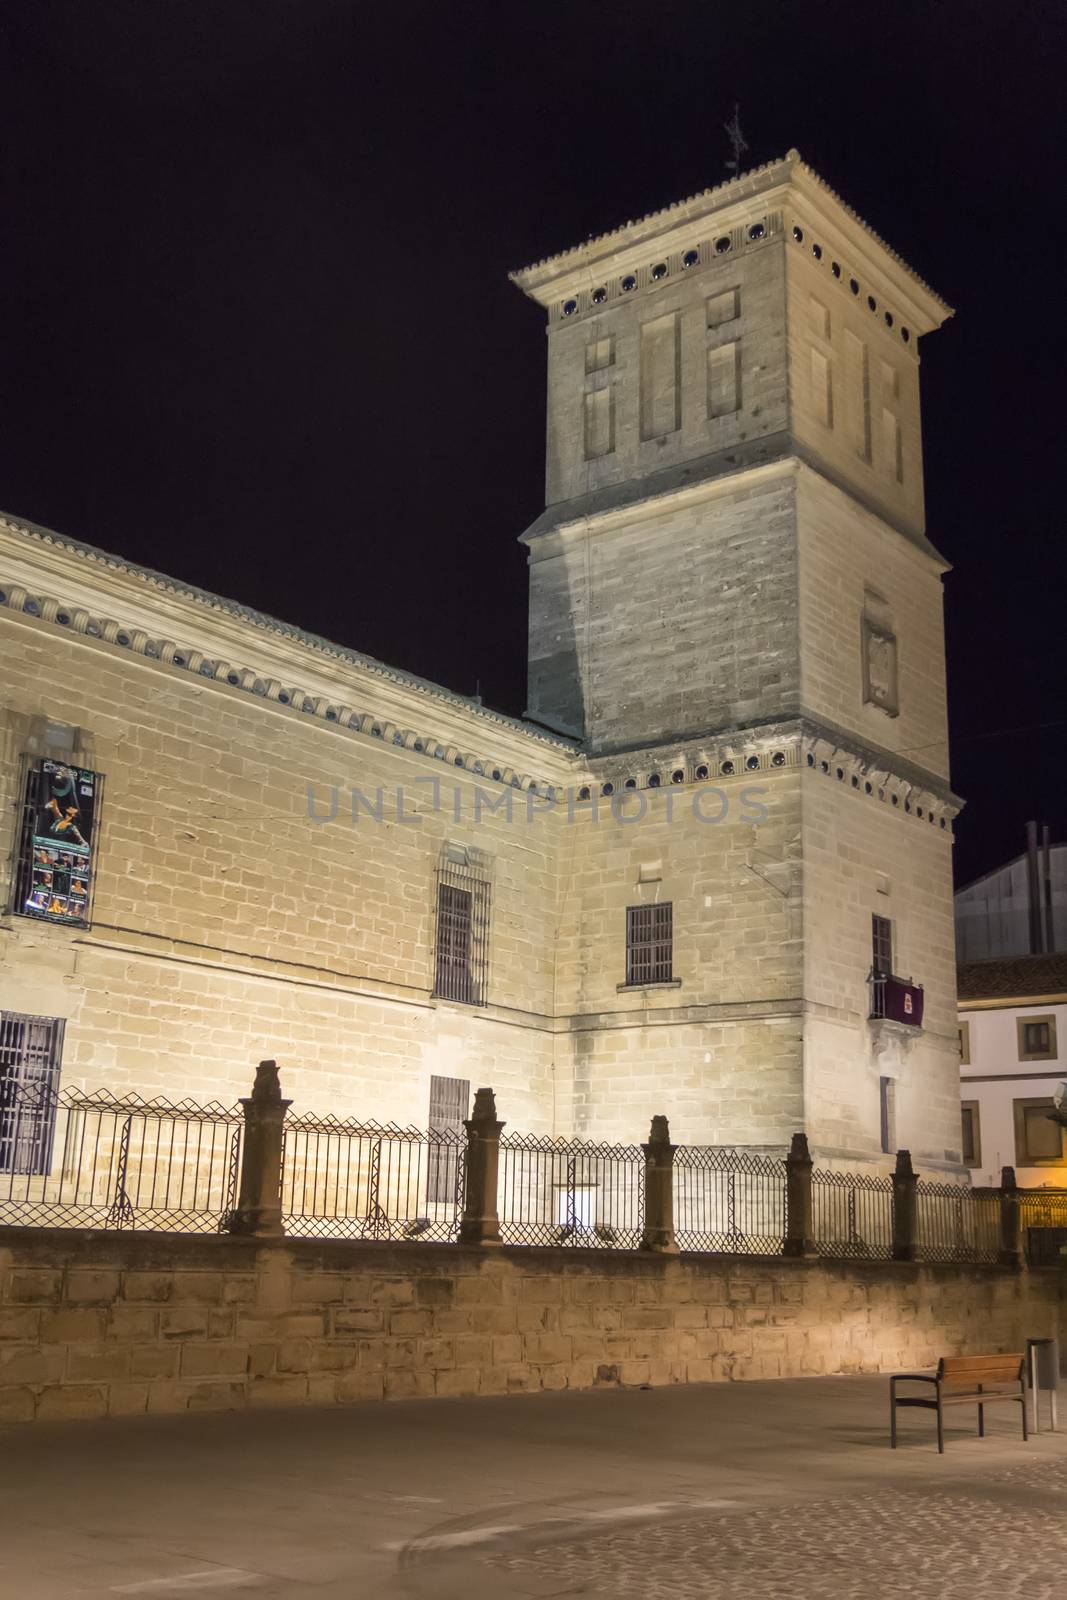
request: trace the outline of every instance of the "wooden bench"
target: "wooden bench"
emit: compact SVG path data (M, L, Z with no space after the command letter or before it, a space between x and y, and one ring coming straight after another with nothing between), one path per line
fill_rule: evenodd
M1028 1439L1026 1408L1025 1357L1019 1354L941 1357L935 1373L902 1373L893 1375L890 1380L891 1418L891 1445L897 1447L897 1407L914 1407L936 1411L938 1451L944 1453L944 1408L957 1405L976 1405L978 1410L978 1437L984 1437L984 1413L986 1405L1004 1401L1020 1405L1023 1441ZM934 1395L897 1395L898 1383L920 1383L934 1385Z

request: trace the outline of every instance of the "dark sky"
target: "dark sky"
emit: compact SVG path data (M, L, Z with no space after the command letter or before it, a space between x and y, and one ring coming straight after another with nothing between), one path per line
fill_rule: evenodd
M542 314L505 280L509 270L724 178L724 122L739 99L753 166L795 146L958 311L922 349L929 534L955 566L946 583L955 787L970 801L959 827L958 878L962 883L1018 850L1031 814L1067 837L1062 437L1064 9L1060 3L762 0L728 5L679 0L548 5L289 0L7 0L3 6L3 401L0 506L373 653L516 713L524 706L526 567L516 538L542 506L544 346Z

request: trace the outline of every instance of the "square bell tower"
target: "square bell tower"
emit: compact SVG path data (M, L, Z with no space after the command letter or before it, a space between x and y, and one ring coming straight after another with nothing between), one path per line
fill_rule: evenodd
M640 827L605 826L576 834L558 949L557 1008L578 1023L569 1066L575 1130L621 1137L637 1116L671 1109L688 1141L780 1146L802 1125L821 1160L890 1160L893 1140L925 1162L961 1173L950 825L959 805L948 786L941 559L924 532L918 346L951 310L793 151L781 159L512 275L548 315L547 508L523 537L530 557L529 716L580 741L589 767L587 795L629 799ZM616 943L626 908L656 901L672 905L676 987L658 992L618 983ZM926 1000L921 1025L885 1015L886 978ZM746 814L744 783L756 785L763 817Z
M791 151L785 158L512 275L516 283L549 313L546 510L524 537L530 553L529 715L602 750L800 711L805 667L798 649L797 471L802 466L919 551L936 558L924 535L918 365L919 340L950 314L948 307Z

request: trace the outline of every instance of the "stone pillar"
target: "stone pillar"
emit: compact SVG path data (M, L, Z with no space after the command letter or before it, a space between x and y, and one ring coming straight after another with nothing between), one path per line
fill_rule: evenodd
M241 1100L245 1117L238 1205L225 1222L228 1232L261 1238L284 1237L281 1215L281 1165L285 1114L292 1102L282 1098L276 1061L270 1060L259 1063L251 1096Z
M499 1224L498 1201L499 1139L505 1124L497 1119L493 1089L485 1087L477 1089L472 1116L464 1124L467 1133L465 1195L463 1214L460 1229L460 1242L484 1246L498 1246L502 1243Z
M1022 1264L1021 1223L1019 1194L1014 1167L1006 1166L1002 1168L1000 1194L1000 1248L998 1258L1001 1264L1018 1269Z
M917 1176L913 1170L909 1151L901 1150L897 1152L895 1169L892 1176L893 1247L892 1251L894 1260L911 1261L916 1260L917 1228Z
M808 1257L815 1254L813 1217L812 1173L813 1164L804 1132L796 1132L792 1137L791 1146L786 1159L786 1229L783 1254L790 1257Z
M665 1254L678 1254L678 1248L674 1227L673 1167L675 1148L670 1141L668 1118L658 1114L652 1118L649 1141L642 1146L645 1157L644 1180L644 1204L645 1220L640 1246L642 1250Z

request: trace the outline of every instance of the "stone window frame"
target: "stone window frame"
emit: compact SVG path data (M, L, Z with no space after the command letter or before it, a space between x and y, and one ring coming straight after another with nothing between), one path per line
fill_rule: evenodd
M1039 1061L1053 1061L1057 1059L1056 1014L1049 1013L1029 1016L1021 1016L1016 1019L1018 1058L1020 1062ZM1048 1048L1044 1050L1028 1050L1026 1046L1026 1033L1027 1027L1041 1024L1048 1025Z
M1061 1168L1067 1167L1067 1140L1064 1136L1067 1131L1061 1126L1061 1153L1059 1157L1043 1157L1031 1155L1027 1149L1026 1130L1026 1111L1040 1108L1052 1111L1054 1103L1051 1096L1017 1098L1013 1100L1013 1112L1015 1143L1015 1163L1017 1167L1038 1167Z
M980 1102L976 1100L963 1100L961 1104L961 1129L962 1161L965 1166L972 1169L980 1168L982 1164L981 1147L981 1133ZM970 1155L968 1154L965 1116L970 1113L971 1145Z
M960 1020L958 1024L959 1044L959 1055L960 1065L972 1065L970 1035L970 1025L969 1020Z
M491 861L485 853L468 846L444 843L435 875L431 998L477 1007L488 1004L491 898Z

